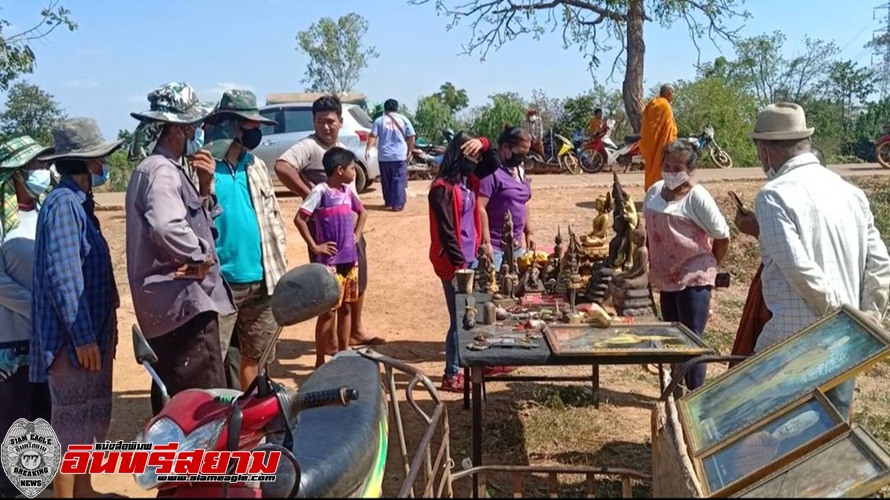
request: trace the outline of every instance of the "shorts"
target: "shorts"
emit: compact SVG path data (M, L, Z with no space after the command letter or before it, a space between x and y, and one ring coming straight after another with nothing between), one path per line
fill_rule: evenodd
M366 242L364 236L362 236L356 248L358 257L358 291L359 295L364 294L367 287L368 273L366 255ZM307 223L310 233L314 239L316 237L315 230L315 221L311 219ZM309 262L317 262L316 255L310 250L308 250Z
M340 286L340 296L337 305L334 309L339 309L343 303L353 303L357 302L360 294L359 289L359 268L358 263L350 263L346 264L339 264L335 266L328 266L334 272Z
M219 326L222 357L225 358L233 337L237 337L241 355L252 360L258 361L277 333L278 327L273 315L271 306L272 298L267 292L267 288L264 281L246 284L230 284L237 312L231 315L219 317ZM274 360L276 348L272 347L268 361Z

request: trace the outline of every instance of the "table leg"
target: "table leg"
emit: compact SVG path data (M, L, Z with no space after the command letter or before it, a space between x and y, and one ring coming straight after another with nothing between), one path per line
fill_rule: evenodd
M463 399L464 409L466 410L470 408L470 398L469 375L469 368L464 368L463 372L464 378Z
M472 453L473 466L477 467L482 465L482 423L483 401L482 395L483 369L481 366L474 366L470 368L472 380ZM479 487L478 476L474 475L473 480L473 498L479 498Z
M663 364L659 363L658 366L658 373L660 392L661 393L663 394L666 388L665 386L664 373L664 369Z
M593 395L594 406L597 410L599 407L599 385L600 387L599 378L600 378L599 365L595 363L592 367L592 378L591 376Z

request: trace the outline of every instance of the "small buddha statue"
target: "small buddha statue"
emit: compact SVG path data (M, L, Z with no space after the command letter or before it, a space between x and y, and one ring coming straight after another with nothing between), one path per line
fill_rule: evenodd
M519 282L519 286L518 295L522 295L532 293L542 293L545 291L545 287L541 277L541 271L539 266L537 263L533 263L523 274Z
M493 264L489 263L488 269L488 273L487 284L486 292L493 295L497 293L499 290L497 279L497 275L496 270Z
M634 263L632 268L628 271L614 275L610 284L610 294L617 313L621 316L645 316L654 315L653 304L649 289L648 273L649 269L649 257L647 245L645 228L637 227L631 234L634 247L633 259Z
M595 206L597 213L593 220L592 228L592 232L582 238L582 243L584 247L603 247L608 243L609 231L612 224L611 208L609 207L610 195L598 197L595 202Z

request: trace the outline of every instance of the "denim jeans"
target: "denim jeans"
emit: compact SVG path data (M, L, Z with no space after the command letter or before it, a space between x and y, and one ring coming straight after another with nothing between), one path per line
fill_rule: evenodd
M460 370L459 363L459 345L457 316L456 289L453 280L442 280L443 288L450 320L449 323L449 328L446 334L445 347L446 360L444 373L446 377L452 377L458 374ZM468 267L475 270L477 262L473 261Z
M710 310L711 287L707 286L686 287L682 291L660 293L660 303L662 314L662 319L667 322L678 322L684 325L701 338L704 339L704 332ZM686 387L691 391L703 385L706 377L706 365L701 364L694 367L685 377Z
M504 259L504 252L497 249L492 249L492 263L496 270L499 272ZM525 254L525 248L518 248L514 250L514 255L517 259L521 257Z

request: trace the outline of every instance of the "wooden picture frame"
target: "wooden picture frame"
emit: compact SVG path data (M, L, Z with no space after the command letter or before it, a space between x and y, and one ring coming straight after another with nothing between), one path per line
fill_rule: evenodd
M704 496L722 498L740 490L846 432L850 427L829 400L817 389L766 419L737 433L732 437L693 458L693 462L700 479Z
M850 430L731 497L744 498L817 498L835 497L864 498L878 491L890 483L890 453L864 428L854 425Z
M679 418L691 455L695 456L721 442L740 430L761 421L778 409L783 408L817 388L825 393L890 355L890 335L881 327L855 309L845 306L771 347L747 359L732 369L706 383L677 401Z
M699 337L685 326L676 322L643 322L628 324L618 324L603 328L587 325L547 325L544 333L553 354L561 356L584 356L599 355L606 356L667 355L677 354L690 355L711 355L716 352L704 343ZM635 338L644 339L637 342L626 342ZM648 337L657 338L657 340L644 340Z

